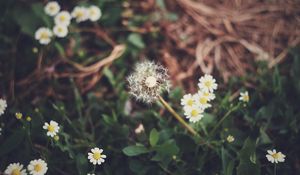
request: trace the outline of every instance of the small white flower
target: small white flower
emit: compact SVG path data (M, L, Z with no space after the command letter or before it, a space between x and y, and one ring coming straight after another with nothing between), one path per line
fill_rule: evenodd
M88 19L89 19L89 12L87 8L78 6L74 8L71 14L72 18L75 18L77 23L85 21Z
M241 92L240 95L239 100L246 103L249 102L250 98L248 92L249 91L244 91L246 92Z
M68 30L67 26L63 25L55 25L53 29L54 36L55 35L58 37L62 38L66 36L67 36L68 32Z
M7 107L7 103L5 99L1 99L0 97L0 116L4 114L4 110L5 111Z
M71 20L71 16L69 12L67 11L62 11L60 12L55 16L54 21L56 25L63 25L67 26L69 25Z
M216 80L210 75L205 74L205 75L200 78L199 81L198 85L200 89L200 91L205 92L212 92L217 89L217 87Z
M104 163L105 160L104 160L106 157L107 156L103 154L103 150L98 148L99 147L96 147L90 150L92 151L88 153L88 158L92 164L97 165L97 164L100 165L103 163Z
M225 139L230 143L233 142L235 139L232 135L227 135L229 136Z
M203 93L203 97L204 95L208 100L209 101L216 99L215 98L215 94L211 92L201 92Z
M50 29L49 29L45 27L42 27L38 29L35 33L35 39L38 40L39 40L40 44L47 45L49 42L50 44L51 38L53 35Z
M9 164L9 165L4 172L5 175L27 175L26 171L27 170L23 169L23 165L19 163L13 163Z
M208 96L204 95L204 93L200 91L196 94L194 95L193 96L194 100L197 106L198 106L204 110L205 109L212 106L211 105L211 104L208 103L209 99Z
M135 128L135 133L137 134L141 134L139 133L144 132L144 128L143 124L140 123L136 129Z
M169 76L166 69L162 66L149 61L144 61L144 62L136 64L135 69L135 71L127 78L128 84L129 82L130 94L132 95L138 100L140 100L147 103L151 103L158 99L158 98L163 91L169 91L170 85L169 79L168 81Z
M90 20L94 22L98 20L99 20L102 15L102 13L99 7L98 7L94 5L93 5L89 7L88 10L88 16Z
M60 126L59 128L58 123L52 120L51 119L50 123L45 122L43 128L43 129L47 130L47 136L53 137L58 133Z
M184 113L187 119L189 119L189 121L194 123L202 119L203 117L203 111L204 113L203 109L199 108L198 106L194 105L195 106L185 108L185 113Z
M47 3L44 9L45 13L49 15L50 16L54 16L60 11L60 7L58 3L55 1L51 1Z
M184 109L188 107L191 107L196 104L194 99L192 95L193 94L187 94L183 96L181 100L181 104L184 108Z
M34 160L30 161L30 162L27 168L30 174L33 175L42 175L46 174L46 173L48 169L47 164L44 160L40 159L38 159Z
M86 175L96 175L93 173L89 173Z
M274 148L272 152L272 150L269 150L267 151L268 155L267 153L266 157L268 160L269 161L273 163L276 162L274 163L283 162L285 161L285 158L286 156L280 152L276 152L276 151Z

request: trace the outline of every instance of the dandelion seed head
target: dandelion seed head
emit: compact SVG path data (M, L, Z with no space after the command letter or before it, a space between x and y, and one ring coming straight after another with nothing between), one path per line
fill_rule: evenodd
M162 66L150 61L143 61L145 62L137 63L134 70L134 72L130 75L128 76L127 80L129 84L130 92L130 94L134 96L138 101L142 101L147 103L151 103L155 101L162 92L166 91L168 92L170 88L170 84L169 77L167 69Z

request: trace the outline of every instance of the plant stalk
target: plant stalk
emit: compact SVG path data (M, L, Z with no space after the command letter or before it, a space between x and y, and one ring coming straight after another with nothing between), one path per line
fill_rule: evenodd
M209 136L212 137L213 137L213 136L215 133L217 129L218 129L225 119L229 117L231 113L238 109L239 105L238 105L234 107L229 110L221 119L222 120L218 120L220 121L218 122L210 133Z
M198 135L196 131L189 125L185 122L183 118L177 114L173 108L160 96L159 97L160 102L164 105L164 106L173 116L174 117L186 128L189 132L195 136Z

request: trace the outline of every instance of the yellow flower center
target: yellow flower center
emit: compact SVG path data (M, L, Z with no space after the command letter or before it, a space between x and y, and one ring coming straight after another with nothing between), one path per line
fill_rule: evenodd
M275 153L271 155L274 159L279 159L280 155L277 153Z
M243 101L248 102L249 100L249 96L248 95L244 95L243 97Z
M16 169L13 170L11 174L12 175L21 175L21 174L20 170L16 168Z
M55 9L55 7L54 6L50 6L49 9L50 11L54 11Z
M34 169L36 172L40 172L42 170L42 166L40 164L36 164L34 167Z
M193 99L189 99L187 102L187 104L188 106L192 106L194 103Z
M79 18L85 15L84 14L84 13L80 11L77 13L77 17Z
M66 17L62 15L61 15L59 19L61 20L59 21L63 21L62 22L66 20Z
M59 27L58 29L58 33L59 31L60 33L63 32L63 29Z
M207 98L203 97L202 96L199 100L200 103L203 104L207 104L207 100L208 102Z
M44 39L48 39L49 37L47 33L46 32L42 32L44 33L41 33L41 37L39 38Z
M96 152L93 154L93 158L96 160L99 160L101 157L101 153L100 152Z
M47 129L48 129L49 132L54 132L55 128L53 125L49 125Z
M191 116L194 117L198 116L198 114L199 114L197 110L192 110L191 112Z
M203 84L207 87L211 87L212 83L211 81L207 81Z

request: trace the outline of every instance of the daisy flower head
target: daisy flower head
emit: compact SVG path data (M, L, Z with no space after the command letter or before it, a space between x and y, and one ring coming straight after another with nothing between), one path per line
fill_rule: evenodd
M88 16L89 20L93 21L94 22L98 20L99 20L102 15L102 13L99 7L98 7L94 5L93 5L89 7L88 10Z
M233 142L235 139L232 135L228 135L226 139L229 143Z
M204 110L205 109L211 107L211 104L207 103L209 102L209 100L208 96L204 95L204 92L199 91L199 92L194 95L193 96L195 102L197 106L198 106Z
M67 26L63 25L55 25L53 29L53 31L54 35L55 35L60 38L62 38L66 36L67 36L68 32L68 30Z
M189 121L194 123L202 119L203 117L203 111L204 113L203 109L202 109L195 105L194 105L191 107L185 108L185 112L184 114Z
M181 104L184 108L191 107L194 105L195 105L195 101L192 94L187 94L183 96L181 100Z
M1 99L0 97L0 116L4 114L4 110L5 111L7 107L7 103L5 99Z
M217 89L217 85L216 80L210 75L206 74L199 79L198 87L199 87L201 91L206 92L212 92Z
M135 69L133 73L127 77L127 80L129 84L130 94L134 96L136 99L147 103L151 103L158 99L158 98L163 91L167 91L168 92L170 88L169 76L166 69L162 66L150 61L143 61L145 62L138 63L136 64Z
M56 25L63 25L67 26L69 25L71 20L71 16L69 12L67 11L62 11L60 12L55 16L54 21Z
M239 100L243 102L248 103L250 99L248 91L244 91L246 92L241 92L240 95Z
M27 168L28 170L31 175L42 175L46 174L46 173L48 169L47 164L44 160L40 159L36 159L31 161L30 162Z
M206 97L208 101L214 100L215 98L215 94L211 92L202 92L203 96L205 96Z
M10 163L4 172L5 175L27 175L26 170L22 168L25 167L22 164L18 163L11 163L11 165Z
M103 163L104 163L105 160L104 160L106 157L107 156L103 154L103 149L98 149L100 148L96 147L90 150L92 151L88 153L88 158L92 164L97 165L97 164L100 165Z
M284 162L285 160L285 158L286 156L280 152L276 152L276 151L274 148L273 150L269 150L267 151L268 155L267 153L266 157L268 160L269 161L272 163Z
M89 20L89 14L88 9L84 7L76 6L71 13L72 18L75 18L77 23L79 23L87 20L88 18Z
M45 27L42 27L38 29L35 33L35 39L39 41L40 44L46 45L50 43L51 39L51 38L53 35L50 29Z
M46 122L45 121L43 128L43 129L47 130L47 136L53 137L58 133L60 126L59 128L58 123L52 120L48 123Z
M45 13L49 15L50 16L55 16L60 10L60 5L55 1L52 1L48 2L44 8Z

